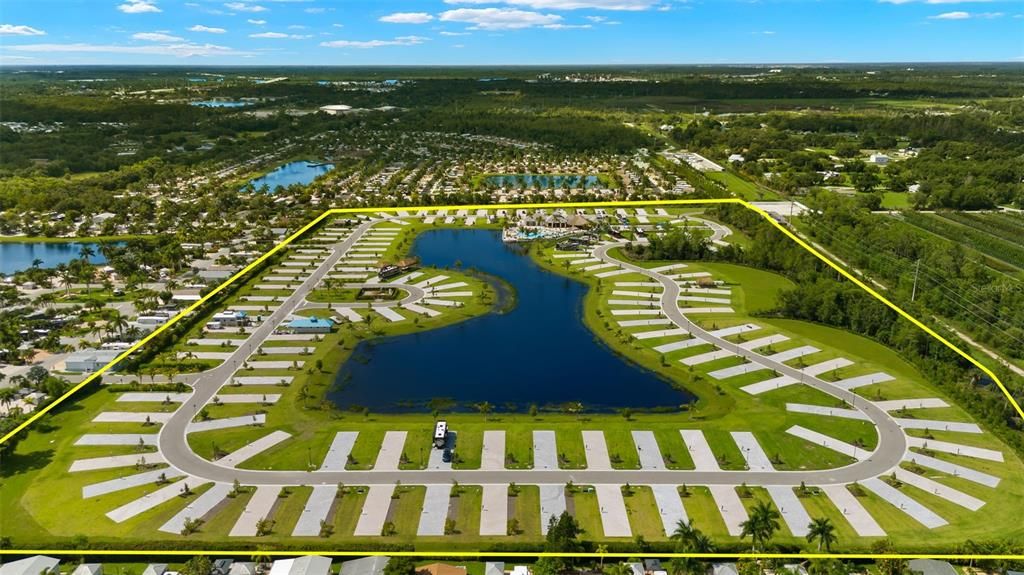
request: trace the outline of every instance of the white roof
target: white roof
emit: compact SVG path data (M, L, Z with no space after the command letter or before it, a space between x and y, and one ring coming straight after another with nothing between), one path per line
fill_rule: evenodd
M57 571L60 563L59 559L40 555L30 557L0 565L0 575L40 575L45 572Z

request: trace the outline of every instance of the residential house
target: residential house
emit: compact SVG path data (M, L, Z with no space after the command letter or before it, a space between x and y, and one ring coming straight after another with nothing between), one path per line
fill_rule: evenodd
M737 563L714 563L711 567L711 575L739 575L738 572Z
M326 334L331 332L334 326L333 320L326 318L315 317L299 317L288 322L286 326L289 331L296 334Z
M84 350L72 353L65 360L65 371L79 373L90 373L95 371L114 360L122 352L119 350Z
M433 563L417 568L416 571L417 575L466 575L467 571L465 567L459 566L455 566L443 563Z
M37 555L6 563L0 566L0 575L59 575L59 568L60 560L55 558L41 555Z
M77 566L71 574L72 575L103 575L103 569L102 564L96 563L84 563Z
M270 575L329 575L332 562L330 558L321 556L303 556L299 557L274 561L271 567Z
M956 570L949 562L930 559L915 559L908 562L909 571L922 575L958 575Z
M164 575L167 571L167 564L149 564L143 571L142 575Z
M226 310L215 314L209 323L214 323L224 327L240 327L249 325L250 319L248 315L245 311L237 310Z
M339 575L383 575L384 569L390 558L385 556L372 556L348 561L342 563L340 568Z

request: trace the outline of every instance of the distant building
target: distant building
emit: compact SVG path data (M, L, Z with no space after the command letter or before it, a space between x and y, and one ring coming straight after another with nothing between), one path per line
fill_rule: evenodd
M340 568L339 575L383 575L384 569L390 558L385 556L372 556L348 561L342 563Z
M321 318L315 317L303 317L294 319L288 322L286 326L289 331L296 334L326 334L331 332L334 326L334 322L328 318Z
M869 156L869 162L876 165L887 165L890 159L887 155L878 153L874 153Z
M504 562L486 562L484 569L484 575L504 575Z
M65 359L65 371L79 373L90 373L99 369L114 360L122 352L119 350L97 350L84 350L72 353Z
M59 568L60 560L55 558L39 555L3 564L0 568L0 575L59 575Z
M352 111L352 106L340 104L333 105L329 105L321 106L319 110L329 115L337 115L346 113Z
M739 154L730 154L732 155L728 156L728 161L731 163L741 163L745 161L745 159L743 155Z

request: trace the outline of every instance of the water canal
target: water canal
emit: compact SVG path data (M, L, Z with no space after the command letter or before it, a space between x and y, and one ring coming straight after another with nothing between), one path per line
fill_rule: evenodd
M341 366L329 398L341 407L365 406L376 412L423 410L432 398L455 398L464 410L476 402L488 401L499 411L513 406L521 411L533 403L542 408L579 400L589 412L611 411L623 407L639 408L674 407L693 401L693 396L675 389L659 376L616 355L585 326L581 317L586 285L543 270L518 248L502 243L498 230L429 230L418 237L411 250L421 258L423 265L441 268L461 262L464 269L474 269L503 279L515 288L516 305L509 312L489 314L440 329L358 343L351 358Z

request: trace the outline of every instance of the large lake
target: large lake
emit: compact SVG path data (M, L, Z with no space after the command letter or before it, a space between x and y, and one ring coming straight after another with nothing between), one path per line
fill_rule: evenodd
M295 184L305 185L311 183L317 177L334 169L334 164L316 164L306 161L295 161L283 165L261 177L249 181L259 191L265 184L272 193L279 187L285 187Z
M74 242L20 242L16 243L0 243L0 273L9 274L30 268L34 260L38 259L43 262L39 267L46 268L52 268L61 263L66 263L78 258L83 245L89 245L96 254L90 258L90 263L101 264L107 262L100 252L100 245L95 243L85 244Z
M465 269L473 268L503 279L516 289L516 307L505 314L492 313L445 328L358 343L352 357L342 365L329 398L341 407L365 406L376 412L423 410L431 398L454 398L464 408L476 402L488 401L501 411L513 404L521 410L534 403L541 407L581 401L588 412L630 408L675 407L693 400L691 395L677 390L659 376L618 356L598 340L582 321L583 298L588 288L584 284L544 271L517 248L503 244L496 230L430 230L420 235L412 248L426 266L447 267L460 260Z

